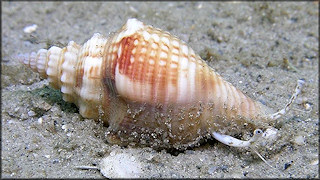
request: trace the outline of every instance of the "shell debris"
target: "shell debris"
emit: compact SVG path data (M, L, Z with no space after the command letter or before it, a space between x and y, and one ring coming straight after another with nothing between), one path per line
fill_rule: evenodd
M23 33L28 33L29 34L36 31L36 30L38 26L39 25L33 24L25 27L24 27L23 31L25 32Z
M100 169L100 171L105 177L110 178L139 178L142 173L142 167L141 162L138 161L132 154L124 153L119 153L117 154L108 156L102 159L99 165Z

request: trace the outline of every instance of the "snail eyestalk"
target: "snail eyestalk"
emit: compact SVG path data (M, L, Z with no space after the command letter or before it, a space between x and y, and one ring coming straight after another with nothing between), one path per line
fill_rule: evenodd
M300 79L297 81L297 85L294 93L291 97L289 101L285 106L284 108L279 111L275 113L270 115L270 119L275 120L279 118L285 114L289 109L290 105L293 103L296 98L301 92L301 90L305 82L305 80L304 79Z

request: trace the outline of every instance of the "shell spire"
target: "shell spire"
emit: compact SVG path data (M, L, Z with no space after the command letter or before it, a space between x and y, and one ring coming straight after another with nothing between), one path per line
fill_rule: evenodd
M129 19L123 27L107 38L97 33L82 46L72 41L64 48L59 48L54 46L47 50L43 49L20 57L21 61L43 77L48 78L51 86L62 91L64 100L77 104L81 115L86 118L103 119L109 126L108 136L111 143L125 144L136 142L143 145L150 145L154 147L185 147L197 143L202 138L216 132L226 132L230 134L240 133L244 130L251 130L261 126L265 127L269 123L267 115L271 113L270 109L260 103L253 100L227 82L209 66L185 43L169 33L145 24L135 19Z

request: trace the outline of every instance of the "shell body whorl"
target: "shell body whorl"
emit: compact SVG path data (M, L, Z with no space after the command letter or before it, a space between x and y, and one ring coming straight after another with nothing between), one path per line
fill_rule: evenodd
M52 47L48 50L43 49L22 58L22 62L45 78L49 79L50 85L62 91L64 100L77 104L81 115L86 118L103 119L109 126L108 138L114 143L127 144L133 142L154 147L172 147L181 148L197 143L202 138L209 135L214 131L236 134L247 128L251 130L257 126L267 126L266 115L270 113L270 109L248 97L229 83L223 80L221 76L216 73L188 46L183 42L169 33L146 25L135 19L129 19L121 29L107 38L97 33L82 46L78 45L72 41L65 48Z

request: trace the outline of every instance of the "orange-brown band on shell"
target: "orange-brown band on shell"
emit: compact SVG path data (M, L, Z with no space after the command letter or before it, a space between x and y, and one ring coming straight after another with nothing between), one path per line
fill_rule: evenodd
M82 83L84 74L83 61L78 61L76 67L77 67L76 72L76 76L75 74L76 80L75 86L76 88L80 88L82 87Z
M177 85L177 69L168 68L168 64L178 62L172 62L170 57L165 58L160 56L162 50L160 47L165 45L158 42L151 38L148 41L144 39L143 35L136 33L129 37L125 37L119 42L119 46L121 51L117 60L119 71L120 74L125 76L130 79L133 83L133 89L138 92L136 93L142 96L144 90L138 85L141 84L149 84L152 90L143 96L151 97L147 99L153 103L162 102L166 102L168 80L170 80L173 85ZM116 72L113 69L112 72ZM168 54L169 52L165 52Z

